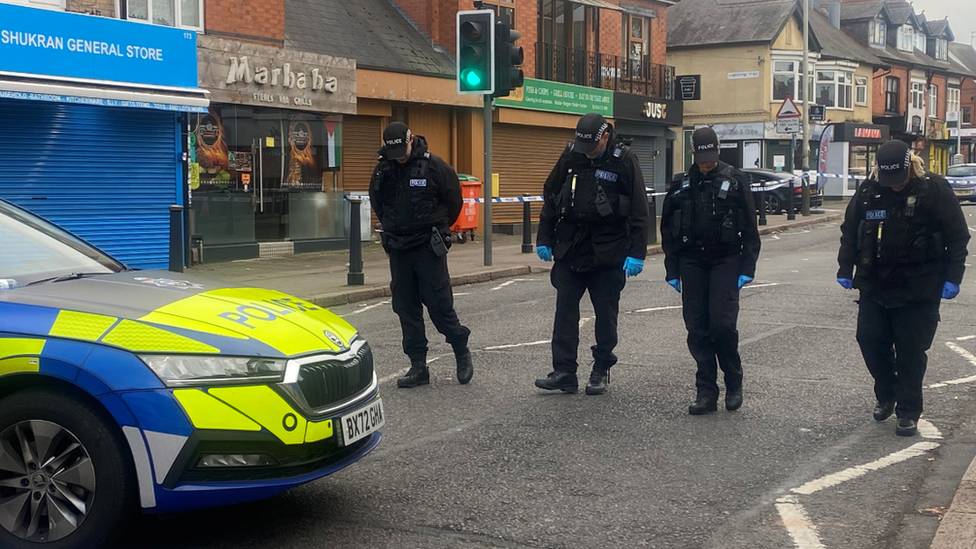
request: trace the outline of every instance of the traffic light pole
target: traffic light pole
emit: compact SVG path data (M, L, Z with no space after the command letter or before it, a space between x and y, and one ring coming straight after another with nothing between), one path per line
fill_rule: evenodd
M484 233L483 237L484 247L484 266L492 266L492 200L493 196L492 165L492 94L484 94L484 176L483 180L484 214Z

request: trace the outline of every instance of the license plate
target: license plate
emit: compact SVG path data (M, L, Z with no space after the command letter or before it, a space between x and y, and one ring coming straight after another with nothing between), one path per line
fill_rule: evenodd
M382 427L385 423L385 419L383 407L381 399L377 399L368 405L340 418L342 429L343 442L345 446L352 444L368 436Z
M956 195L963 196L971 195L972 194L972 190L956 190L955 193Z

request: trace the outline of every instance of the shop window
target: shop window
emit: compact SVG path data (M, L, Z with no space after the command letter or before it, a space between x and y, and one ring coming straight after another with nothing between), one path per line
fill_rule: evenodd
M857 105L862 106L867 106L867 78L863 77L856 77L855 97L855 101Z
M886 80L885 111L893 113L898 113L900 110L899 92L900 86L900 79L896 77L892 77L888 76Z
M163 26L184 28L199 31L203 31L203 0L120 0L120 10L121 18Z

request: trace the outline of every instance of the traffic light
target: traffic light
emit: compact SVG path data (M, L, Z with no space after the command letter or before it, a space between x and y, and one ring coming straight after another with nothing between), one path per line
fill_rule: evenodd
M512 91L523 86L524 80L523 72L519 67L524 61L523 47L515 45L515 41L520 38L521 33L510 28L510 23L506 20L498 20L495 27L495 86L494 97L508 97Z
M495 68L494 51L495 47L494 20L494 12L490 10L474 10L457 12L457 85L459 94L492 94L495 89Z

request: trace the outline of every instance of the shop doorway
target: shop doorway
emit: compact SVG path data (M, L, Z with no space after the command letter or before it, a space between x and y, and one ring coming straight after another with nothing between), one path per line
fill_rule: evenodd
M761 167L761 142L756 141L752 142L745 142L743 148L743 157L742 168L749 169Z

